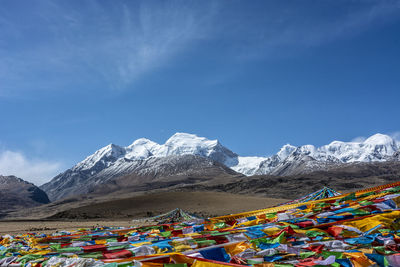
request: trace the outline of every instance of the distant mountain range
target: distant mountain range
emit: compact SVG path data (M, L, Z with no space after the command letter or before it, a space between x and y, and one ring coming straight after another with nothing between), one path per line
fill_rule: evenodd
M210 181L210 173L228 177L236 177L258 175L268 175L283 176L303 174L355 163L383 162L400 160L400 144L388 135L376 134L361 142L348 142L334 141L327 145L319 147L308 145L298 147L287 144L282 147L277 154L267 157L246 157L240 156L224 146L217 140L212 140L192 134L182 133L176 133L163 144L159 144L147 139L143 138L137 140L127 147L123 147L113 144L107 145L66 171L58 175L40 188L46 192L51 200L56 200L71 196L95 191L100 188L136 184L148 184L151 189L151 184L170 183L172 176L175 183L188 182L188 177L203 181Z
M305 173L328 168L342 164L362 162L376 162L395 161L400 159L399 155L400 143L387 135L380 134L376 134L361 142L350 142L334 141L327 145L316 147L312 145L305 145L298 147L293 146L288 144L283 146L278 153L270 157L263 158L239 157L239 164L230 168L246 175L257 175L268 174L281 176Z

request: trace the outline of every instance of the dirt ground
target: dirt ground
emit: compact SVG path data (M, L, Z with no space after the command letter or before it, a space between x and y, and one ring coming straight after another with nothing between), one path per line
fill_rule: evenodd
M180 191L172 192L164 191L138 195L126 195L114 198L110 194L103 198L69 201L48 204L33 208L19 210L8 215L5 219L17 221L50 219L63 221L66 220L129 220L154 216L178 208L202 217L211 217L265 208L270 207L288 201L287 199L270 198L257 196L227 193L223 192L211 192L207 191L197 192L184 192Z
M79 203L69 204L66 206L52 206L50 204L20 212L18 218L0 221L0 234L13 234L31 232L50 233L59 230L75 230L79 228L90 228L98 226L114 226L127 227L134 226L131 219L137 219L150 217L171 211L176 208L180 208L188 212L204 218L224 215L254 210L267 208L287 201L287 199L276 199L219 192L160 192L114 200L110 200L99 203L88 203L77 205ZM42 218L32 218L32 214L40 214ZM44 219L50 217L52 220Z
M219 192L161 192L159 193L149 194L104 202L91 204L70 209L56 213L50 218L58 220L63 219L100 219L104 218L123 219L133 219L149 217L161 214L172 210L176 208L180 208L190 213L204 218L248 211L270 207L288 201L285 199L276 199Z

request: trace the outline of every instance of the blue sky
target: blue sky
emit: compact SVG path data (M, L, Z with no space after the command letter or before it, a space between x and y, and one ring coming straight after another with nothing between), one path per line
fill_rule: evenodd
M226 146L241 155L269 155L277 152L283 144L301 145L310 143L319 146L335 140L349 141L360 136L368 136L378 132L398 136L400 108L400 2L383 0L255 1L80 1L23 1L1 0L0 8L0 171L5 174L13 173L39 184L84 158L99 148L112 142L126 146L141 136L162 143L176 132L187 132L219 140Z

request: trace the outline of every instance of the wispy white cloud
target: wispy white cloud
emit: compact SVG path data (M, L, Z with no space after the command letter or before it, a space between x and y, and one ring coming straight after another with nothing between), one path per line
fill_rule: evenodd
M32 38L29 27L17 24L14 17L0 16L0 28L8 28L8 34L0 38L0 44L8 41L28 38L26 47L16 51L0 49L0 55L2 59L0 66L0 76L6 79L7 83L0 78L4 88L5 84L11 85L9 89L17 87L41 89L41 87L54 89L62 87L71 87L71 84L79 84L79 79L84 83L97 80L99 85L105 82L109 88L118 89L124 88L129 85L143 75L164 65L170 58L186 49L191 42L204 38L212 25L209 18L215 15L216 6L212 3L200 6L196 8L183 1L170 1L157 4L146 1L135 3L131 1L129 6L120 2L115 2L111 5L101 1L91 1L79 6L72 6L65 2L43 1L38 10L32 12L32 19L36 25L38 38ZM40 83L32 84L40 75L44 75ZM6 25L15 25L12 29Z
M39 159L31 159L26 157L23 153L9 150L0 151L0 175L14 175L24 179L37 185L40 185L48 181L60 172L62 165L60 162L50 161Z
M251 41L242 47L243 51L253 51L240 53L241 56L249 59L264 57L285 57L299 51L296 49L301 49L320 46L335 40L349 38L356 36L377 25L382 25L394 19L398 19L400 15L400 1L383 0L357 1L327 1L308 2L308 5L300 4L297 8L288 6L274 12L264 17L262 21L257 22L266 26L262 29L251 29L252 37ZM250 45L252 49L248 49Z
M398 142L400 142L400 131L396 131L398 132L393 132L386 134ZM358 142L360 143L365 141L368 137L363 136L359 136L354 138L350 141L353 142Z
M12 12L3 7L0 17L0 96L18 94L18 90L50 90L69 89L78 87L93 88L106 87L116 89L134 88L133 83L158 69L173 65L177 56L195 46L203 40L211 40L219 44L212 48L218 50L216 56L225 57L226 61L259 58L265 58L270 56L290 54L291 48L304 48L318 46L336 39L355 35L366 30L373 25L386 22L400 14L400 2L387 0L353 1L343 1L345 8L334 1L311 1L307 4L295 2L283 5L274 1L257 13L257 7L244 1L233 2L227 5L212 1L155 1L63 1L65 2L45 0L39 4L26 7L29 12L20 15L20 6ZM19 17L24 17L24 21L19 22Z
M351 140L351 142L361 143L365 141L367 138L363 136L358 136L360 137L356 137Z
M400 143L400 131L395 131L397 132L393 132L389 134L393 139Z

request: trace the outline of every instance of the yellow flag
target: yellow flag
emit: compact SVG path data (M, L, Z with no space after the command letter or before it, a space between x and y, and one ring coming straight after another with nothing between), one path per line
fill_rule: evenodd
M398 230L398 226L393 223L395 219L399 218L400 214L400 211L393 211L389 213L380 214L370 217L365 218L363 219L346 222L342 224L355 227L364 232L365 232L379 225L381 225L389 228L394 230Z
M232 256L234 256L244 251L252 246L244 241L234 244L228 245L224 247L227 253L231 255Z
M352 252L350 253L343 253L343 256L350 258L354 267L368 267L374 265L375 263L367 258L367 256L360 252Z
M197 260L193 263L192 267L227 267L227 265L214 263L212 262L203 261L199 260Z

